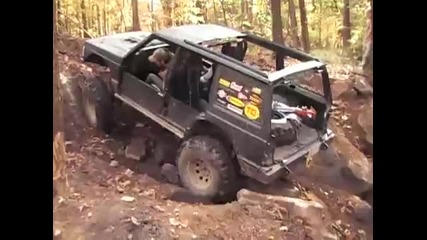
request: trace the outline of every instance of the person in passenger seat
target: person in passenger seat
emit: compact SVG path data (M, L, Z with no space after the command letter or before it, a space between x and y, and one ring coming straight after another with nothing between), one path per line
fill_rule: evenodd
M148 75L147 79L147 83L150 84L154 84L157 88L158 86L159 90L163 89L163 82L165 79L167 71L168 64L169 64L173 56L174 55L167 50L163 48L159 48L154 51L153 54L148 57L148 60L153 63L158 67L158 71L157 74L151 73Z

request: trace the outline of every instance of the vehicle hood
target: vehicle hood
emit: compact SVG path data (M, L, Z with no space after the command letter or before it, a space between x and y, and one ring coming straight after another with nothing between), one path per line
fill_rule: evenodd
M116 56L121 58L134 47L140 42L150 35L152 33L148 32L136 31L138 32L129 32L110 35L88 40L86 42L86 48L90 46L94 47L93 51L105 51Z

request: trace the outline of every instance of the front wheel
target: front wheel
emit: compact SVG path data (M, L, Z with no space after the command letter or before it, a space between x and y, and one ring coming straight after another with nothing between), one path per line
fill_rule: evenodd
M178 151L177 165L181 182L185 188L189 189L194 195L210 199L214 201L226 201L233 197L238 189L238 174L232 160L233 160L230 153L223 145L220 141L209 136L195 136L186 141L182 144L179 153Z
M106 84L99 78L95 77L87 80L86 84L82 87L82 102L84 114L90 126L94 127L107 133L111 132L114 126L114 112L113 108L112 97L110 93Z

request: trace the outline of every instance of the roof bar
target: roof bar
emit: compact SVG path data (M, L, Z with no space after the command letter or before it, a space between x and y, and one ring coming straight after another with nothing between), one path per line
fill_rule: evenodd
M261 46L276 52L280 52L292 58L296 59L300 61L307 61L314 60L318 61L319 60L302 51L288 47L282 44L280 44L273 42L267 42L266 39L260 37L249 32L244 32L242 33L246 34L246 39L250 42L256 43L257 44Z
M214 51L198 44L194 43L190 41L184 40L185 43L192 46L204 51L215 56L220 58L224 58L231 62L252 72L256 74L261 75L261 77L268 78L268 75L264 72L247 65L246 65L242 62L227 55L220 53Z

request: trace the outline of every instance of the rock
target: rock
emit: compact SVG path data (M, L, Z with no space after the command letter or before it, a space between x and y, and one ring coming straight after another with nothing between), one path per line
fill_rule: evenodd
M293 183L293 182L286 178L275 181L267 185L261 183L253 179L247 179L246 178L244 184L248 190L260 193L285 196L297 198L301 196L301 192L300 191Z
M123 173L123 174L130 178L131 178L134 172L132 170L128 169Z
M333 99L337 99L338 98L344 93L350 90L351 88L351 83L342 80L338 81L339 80L335 81L334 82L331 87L332 95Z
M359 182L360 186L360 190L354 194L358 194L365 191L369 189L373 186L373 169L372 162L369 161L364 154L357 149L345 136L340 129L336 127L332 127L333 132L337 135L333 139L331 146L337 154L338 158L342 163L341 172L345 178Z
M329 232L325 232L322 236L322 240L340 240L340 237L335 234Z
M358 220L362 222L369 223L373 222L372 221L373 214L373 210L371 206L365 201L361 199L357 196L353 196L348 199L347 198L347 203L348 207L352 210L353 216Z
M145 157L146 153L146 139L141 137L135 137L133 138L132 138L130 143L127 147L126 145L125 156L128 158L133 159L138 161Z
M373 144L373 103L372 98L370 102L370 103L362 107L358 116L358 117L357 121L360 127L364 130L365 134L365 139L371 144Z
M300 217L305 219L309 224L313 226L321 224L323 220L324 208L320 203L313 201L308 201L296 198L277 196L270 195L257 193L250 191L246 189L242 189L237 193L237 197L239 204L244 205L256 205L260 206L265 205L270 205L272 206L277 205L286 208L289 214L296 217Z
M372 207L373 205L373 186L372 188L364 192L359 195L361 199L365 201L371 205Z
M125 196L121 197L121 200L127 202L131 202L135 201L135 198L130 196Z
M373 94L373 89L371 85L362 77L358 77L355 81L353 87L353 88L357 93L359 95L372 96Z
M316 182L325 184L337 189L346 191L354 195L358 195L372 188L373 184L373 176L372 163L339 132L332 128L332 129L337 135L327 150L321 151L314 156L309 166L308 167L304 161L296 161L292 164L289 167L293 173L292 178L299 181L302 185L306 181L308 187L310 182Z
M177 169L176 166L173 165L169 163L166 163L162 165L161 169L161 173L170 183L177 184L179 183L179 174Z
M176 154L177 151L179 147L179 145L177 141L168 136L166 136L160 138L156 140L154 149L154 153L153 153L155 161L160 165L164 164L165 163L169 163L173 164L175 162Z
M116 161L114 160L110 162L110 166L112 167L116 167L120 165L119 164L118 161Z

